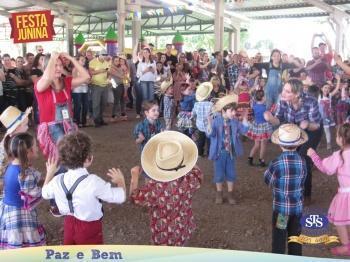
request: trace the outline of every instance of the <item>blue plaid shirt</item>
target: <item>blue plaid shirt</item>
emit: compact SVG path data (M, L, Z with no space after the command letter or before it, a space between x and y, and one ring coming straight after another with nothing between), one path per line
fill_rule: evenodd
M145 139L140 145L140 149L142 153L142 151L145 145L148 141L150 138L164 130L164 126L160 120L158 118L153 125L149 122L147 118L146 117L143 121L138 123L135 127L133 133L134 138L137 139L139 135L139 133L142 133L144 135Z
M206 132L206 129L208 125L208 119L207 119L211 111L212 111L213 103L209 101L203 101L199 102L196 102L192 110L192 117L195 117L196 119L196 125L198 130L202 132Z
M227 67L227 72L230 84L231 87L233 88L237 81L239 74L239 69L238 65L234 64L232 64Z
M264 176L265 183L272 187L273 191L273 210L284 215L298 215L302 213L303 205L303 197L304 183L307 172L305 160L295 151L285 151L270 163L268 169L265 171Z
M301 108L295 110L292 105L288 102L282 100L278 102L276 111L275 115L279 120L281 124L286 123L291 123L299 125L301 121L305 120L319 124L320 124L321 120L321 116L320 114L319 107L317 99L307 94L302 93L301 98Z

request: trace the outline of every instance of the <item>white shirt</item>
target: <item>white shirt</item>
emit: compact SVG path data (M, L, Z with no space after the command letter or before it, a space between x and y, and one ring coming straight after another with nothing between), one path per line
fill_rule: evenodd
M151 63L147 63L140 61L137 67L137 76L139 79L139 81L155 81L156 71L156 64L155 62ZM150 72L142 73L149 67L152 66L155 73Z
M88 85L86 84L82 84L74 88L72 92L75 93L87 93L88 91Z
M48 184L43 186L42 191L42 197L45 199L55 199L58 209L62 215L73 215L80 220L85 221L94 221L98 220L103 216L102 209L102 205L99 201L99 199L111 203L123 203L126 199L126 194L122 188L118 187L112 187L111 184L97 176L89 173L85 168L80 168L73 170L69 169L67 173L60 174L54 177ZM72 195L72 199L74 211L74 214L71 214L69 208L68 201L60 182L61 176L64 175L64 183L67 189L70 190L76 180L80 177L87 174L89 174L88 177L81 181L75 190Z

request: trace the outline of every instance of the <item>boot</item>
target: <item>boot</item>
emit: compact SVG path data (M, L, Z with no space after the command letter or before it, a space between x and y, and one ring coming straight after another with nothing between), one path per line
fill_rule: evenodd
M228 201L230 205L235 205L236 203L236 201L233 196L233 192L228 192Z
M248 157L248 164L251 166L255 165L253 163L253 157Z
M217 191L216 194L215 204L222 204L223 202L223 192L221 191Z

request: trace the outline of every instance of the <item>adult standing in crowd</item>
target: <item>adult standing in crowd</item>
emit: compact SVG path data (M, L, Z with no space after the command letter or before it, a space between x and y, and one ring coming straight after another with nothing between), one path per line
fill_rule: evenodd
M35 47L37 54L44 54L44 50L42 45L36 45Z
M34 88L38 103L40 118L40 124L38 127L38 141L43 153L46 157L57 157L57 143L59 139L67 133L77 128L73 123L71 93L74 88L88 81L90 77L87 71L73 58L67 54L63 53L59 54L54 51L51 56L47 55L44 62L44 71L43 75L35 84ZM71 77L73 76L62 77L63 66L62 61L62 57L71 61L78 72L77 76Z
M89 71L91 76L92 76L91 80L92 98L93 116L95 125L95 127L99 127L102 125L106 125L106 123L103 119L104 110L107 104L108 98L108 72L110 67L110 63L106 61L107 53L105 50L102 50L96 58L90 61L89 66Z
M311 203L312 175L312 161L307 155L307 149L311 148L316 149L322 137L321 118L317 99L303 92L303 85L301 81L297 79L291 79L286 82L283 88L280 101L278 102L276 111L274 116L268 111L265 112L265 119L274 125L278 125L288 123L292 123L297 125L308 133L309 140L297 149L300 155L305 158L307 167L307 176L305 182L304 196L306 205Z
M153 60L151 56L151 53L149 48L144 48L143 51L143 57L142 61L138 64L137 71L137 77L139 78L140 84L140 88L142 92L142 101L152 101L154 98L154 86L156 74L156 64Z
M166 62L170 67L171 73L174 73L175 71L176 65L178 62L178 61L177 57L172 54L172 44L166 44L166 53L165 51L166 58Z
M313 47L312 50L312 55L313 59L307 62L305 70L306 69L307 71L309 76L314 84L321 88L324 83L325 83L326 79L326 72L331 69L331 68L326 59L327 58L325 58L321 56L319 47Z

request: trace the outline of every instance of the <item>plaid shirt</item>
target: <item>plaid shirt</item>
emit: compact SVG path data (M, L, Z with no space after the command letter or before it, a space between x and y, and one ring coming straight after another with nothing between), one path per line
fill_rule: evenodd
M265 171L264 176L265 183L272 187L273 191L273 210L284 215L297 215L302 213L303 205L303 196L304 182L306 177L307 171L305 160L295 151L285 151L277 158L270 163L268 169Z
M234 64L232 64L227 67L227 72L231 88L232 86L233 88L237 80L239 73L239 69L238 65Z
M319 124L321 121L321 117L318 104L317 99L307 94L302 93L301 98L301 108L295 110L291 104L285 101L280 100L277 105L277 110L276 108L275 116L279 119L280 123L293 123L299 125L301 121L306 120Z
M141 133L144 135L145 139L140 145L140 150L142 151L145 145L148 141L150 138L164 130L164 126L158 118L153 125L149 122L147 118L146 117L143 121L138 123L135 127L133 133L134 138L137 139L140 132Z
M195 117L196 119L196 125L198 130L202 132L205 132L208 125L208 119L207 119L212 109L213 105L213 103L209 101L203 101L201 102L196 102L192 110L192 117Z

